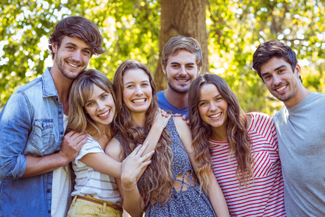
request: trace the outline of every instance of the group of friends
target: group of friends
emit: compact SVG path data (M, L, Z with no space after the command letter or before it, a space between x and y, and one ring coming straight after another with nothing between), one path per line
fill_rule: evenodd
M95 24L83 17L71 16L59 21L49 39L49 46L53 59L53 66L46 69L42 76L19 88L10 98L0 114L0 217L15 216L51 216L55 217L100 216L122 216L125 209L131 216L214 216L325 216L325 173L321 161L325 153L325 130L321 127L325 118L322 108L325 104L325 95L307 90L302 84L300 67L297 62L296 54L291 48L278 41L265 42L258 47L253 56L253 67L272 95L284 103L284 107L272 117L261 113L245 113L240 106L238 99L225 80L218 75L202 72L202 53L199 43L193 38L180 36L171 38L162 51L162 68L167 78L167 89L158 93L151 73L145 65L136 60L126 60L117 68L112 83L101 71L86 68L92 55L104 53L101 34Z

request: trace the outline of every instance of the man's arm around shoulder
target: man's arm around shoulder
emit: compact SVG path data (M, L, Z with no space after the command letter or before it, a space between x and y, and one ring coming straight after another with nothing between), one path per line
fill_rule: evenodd
M30 105L22 93L16 93L11 96L0 115L0 180L10 180L35 176L52 171L68 163L74 159L82 146L87 140L87 136L81 133L76 133L72 132L64 137L60 152L45 156L36 157L34 156L25 156L23 153L25 149L32 127L31 113L33 112Z

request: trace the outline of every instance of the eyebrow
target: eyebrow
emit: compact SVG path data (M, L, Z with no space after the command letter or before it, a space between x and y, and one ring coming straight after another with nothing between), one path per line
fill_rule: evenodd
M195 65L195 63L191 62L187 63L184 65ZM177 62L176 62L172 62L169 64L181 64Z
M77 46L77 45L71 42L69 42L65 44L65 46L69 45L76 46Z

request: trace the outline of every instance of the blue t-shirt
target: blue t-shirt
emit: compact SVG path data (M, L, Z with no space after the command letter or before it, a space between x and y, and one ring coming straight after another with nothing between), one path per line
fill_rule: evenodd
M167 100L164 95L164 91L161 91L157 93L158 99L158 103L160 108L164 109L165 111L169 111L173 114L176 114L187 115L188 118L188 107L180 108L178 108L170 104Z

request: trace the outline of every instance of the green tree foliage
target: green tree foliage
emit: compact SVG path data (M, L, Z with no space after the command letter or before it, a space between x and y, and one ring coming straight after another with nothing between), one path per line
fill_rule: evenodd
M20 86L42 74L45 66L51 65L51 56L47 49L47 42L49 35L57 21L68 15L78 15L83 16L93 21L99 26L103 36L106 53L91 60L90 67L99 69L111 78L118 65L127 58L137 59L146 64L153 73L157 64L159 48L160 4L159 0L112 0L82 1L74 0L58 1L48 0L38 1L20 0L1 0L0 7L0 107L4 105L12 93ZM325 4L323 0L276 0L270 1L230 0L210 0L207 9L207 30L209 34L209 55L210 72L218 74L225 78L238 97L245 111L260 111L272 114L283 105L275 100L268 92L262 82L251 68L253 53L260 43L274 39L281 40L295 50L302 66L302 77L305 86L312 91L325 92L325 79L323 75L325 68ZM182 13L176 9L174 13Z
M324 70L325 26L325 5L324 1L311 0L299 0L295 1L291 0L272 0L266 1L234 0L211 0L207 10L208 16L208 28L210 39L210 70L224 77L237 95L245 111L261 111L271 114L282 107L282 103L274 99L269 93L260 78L252 71L252 56L259 44L266 41L278 39L294 49L298 58L298 63L302 66L302 76L304 85L311 91L315 91L324 92Z

